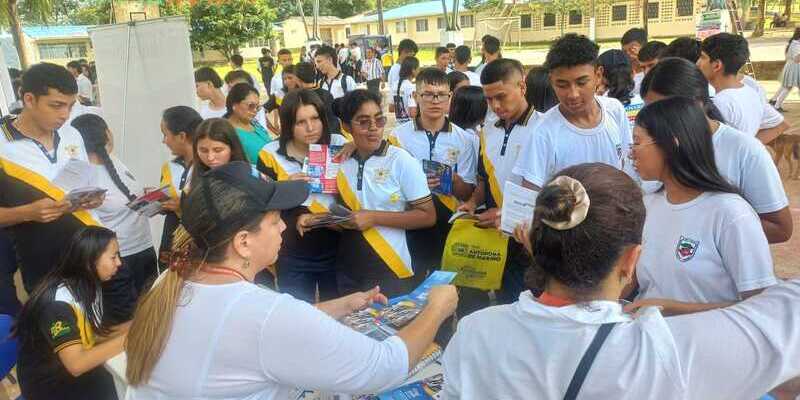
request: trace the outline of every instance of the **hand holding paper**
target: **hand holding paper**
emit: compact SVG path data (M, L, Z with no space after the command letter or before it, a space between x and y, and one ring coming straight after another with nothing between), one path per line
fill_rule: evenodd
M504 184L503 196L502 215L501 219L500 230L509 235L513 235L516 227L522 224L530 224L533 218L536 200L539 193L508 181Z

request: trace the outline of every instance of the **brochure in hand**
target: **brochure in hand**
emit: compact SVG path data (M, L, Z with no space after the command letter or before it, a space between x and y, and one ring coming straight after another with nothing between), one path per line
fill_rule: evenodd
M444 383L443 374L439 373L418 381L410 383L395 389L387 391L377 395L366 395L352 398L355 400L431 400L438 399Z
M309 184L311 193L319 193L334 194L338 193L336 182L340 164L334 161L334 156L340 151L343 146L337 145L330 145L310 144L308 154L304 161L303 170L310 178Z
M514 230L517 226L525 223L530 224L532 223L538 192L513 183L514 182L507 181L504 186L503 195L503 204L501 210L501 225L500 230L509 235L513 235Z
M359 332L378 340L383 340L395 334L398 329L404 326L419 314L427 301L427 296L433 286L449 284L455 277L457 273L446 271L436 271L429 275L422 284L409 294L390 299L387 305L375 304L368 308L349 315L343 319L344 323Z
M332 204L328 213L323 213L315 214L313 219L304 226L308 229L314 229L334 225L343 224L352 220L352 212L345 207L338 204Z
M74 211L80 208L81 204L102 199L107 190L92 185L95 175L93 167L88 162L77 159L70 159L53 179L52 183L65 191L65 200L69 201L70 205L70 211Z
M127 204L129 208L147 217L153 217L161 212L161 202L169 199L169 186L165 185L155 190L146 193Z
M435 193L445 195L452 195L453 170L449 165L435 161L423 159L422 162L423 170L428 177L439 178L439 185L431 190Z
M74 189L70 191L66 194L65 198L70 204L70 211L74 211L80 208L82 204L102 199L108 189L99 188L99 187L88 186Z

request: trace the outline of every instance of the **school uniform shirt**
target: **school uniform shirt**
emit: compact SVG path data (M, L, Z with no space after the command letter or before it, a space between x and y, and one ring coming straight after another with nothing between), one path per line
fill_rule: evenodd
M79 74L76 80L78 87L78 95L85 98L89 99L90 102L94 103L93 87L91 82L84 74Z
M755 399L781 383L800 374L800 329L800 313L795 312L800 296L800 281L793 280L733 306L700 313L664 318L655 307L646 308L634 316L624 313L617 302L600 301L557 307L541 304L528 292L523 292L516 303L482 309L462 319L443 356L444 383L443 400L523 399L562 400L575 371L601 324L617 323L600 349L579 392L578 399L653 400L708 400Z
M520 120L510 126L507 130L503 120L495 119L489 120L484 126L480 138L480 151L478 169L478 176L486 182L486 202L487 208L502 207L502 191L507 180L521 185L522 177L514 171L515 167L523 158L531 156L523 150L531 137L538 134L538 128L542 115L530 105Z
M631 94L635 96L639 96L640 94L641 83L645 77L645 73L643 72L639 72L635 74L634 75L633 79L634 83L634 88L631 93Z
M253 130L249 131L236 127L236 132L248 160L252 165L256 165L259 153L266 144L272 141L271 137L263 126L258 121L254 120L250 122Z
M422 204L431 200L431 193L427 184L427 178L420 163L407 152L384 141L372 155L362 161L357 153L340 165L337 183L340 198L343 204L354 211L363 210L402 212L407 210L409 205ZM407 240L406 230L382 226L376 226L365 231L345 230L342 234L337 262L337 266L344 274L357 277L370 277L384 278L389 276L402 279L414 276L413 263Z
M466 75L468 78L471 86L475 86L482 87L482 85L480 79L480 75L474 72L468 70L466 71L459 71Z
M275 73L270 82L270 93L276 96L277 98L282 100L285 95L283 91L284 85L282 78L282 70Z
M337 76L330 80L325 77L324 76L319 86L330 93L334 99L343 97L347 93L357 89L356 83L352 77L348 75L345 75L340 71Z
M742 292L760 289L776 284L772 259L768 243L758 217L750 205L737 194L705 192L691 201L680 204L671 204L667 199L665 190L645 196L646 218L643 235L643 247L637 270L637 275L640 288L639 299L663 298L686 302L707 303L738 301Z
M726 123L735 128L747 134L755 136L760 129L765 129L772 128L781 124L784 120L783 116L770 105L764 101L757 91L748 85L743 85L742 87L725 89L716 93L712 100L719 110L724 118Z
M283 242L279 253L299 257L313 257L322 255L335 254L339 244L339 232L329 229L315 229L307 232L301 237L296 228L297 220L301 214L309 213L324 213L329 211L331 205L336 202L335 195L323 193L310 193L308 198L298 207L282 212L282 217L287 227L282 236ZM287 154L286 150L280 147L280 143L276 140L267 144L259 153L259 158L256 166L257 170L272 179L278 181L287 181L290 175L301 173L303 169L303 160L299 160ZM331 135L330 144L338 146L344 145L347 141L342 135Z
M481 74L487 63L482 63L476 67L474 72L480 77Z
M95 174L93 178L93 186L101 187L108 190L103 204L99 207L95 211L103 225L116 233L119 246L119 253L123 258L153 248L149 222L146 217L130 209L127 204L131 201L113 181L105 166L92 164ZM127 167L112 154L110 157L120 179L133 196L140 196L144 194L142 187Z
M764 102L767 102L767 97L765 89L760 84L757 80L748 75L744 74L742 78L741 83L750 87L756 91Z
M25 135L13 126L14 116L8 116L0 119L0 179L0 207L10 208L24 205L46 198L61 201L68 191L57 186L51 182L71 159L89 162L81 135L72 126L64 125L53 133L53 149L49 151L41 144ZM25 222L5 228L13 239L20 264L20 269L25 287L28 291L32 291L36 285L59 261L60 257L74 234L83 227L101 225L91 210L79 210L71 213L66 213L56 220L49 223Z
M601 109L601 121L596 127L586 129L578 127L569 122L561 112L559 107L553 107L543 115L535 133L529 137L524 157L520 158L514 169L514 173L522 176L529 182L541 187L558 172L565 168L582 163L600 162L623 170L633 177L639 178L627 161L627 152L632 141L632 130L625 109L618 100L600 96L594 97Z
M390 88L396 88L397 83L400 79L399 75L401 67L401 63L394 63L389 70L388 75L387 81Z
M397 117L396 122L398 125L406 123L410 121L410 117L408 114L408 110L412 107L417 107L417 105L413 95L415 93L416 87L409 79L403 79L405 80L395 82L395 85L391 87L391 90L389 98L389 104L395 105L395 114ZM402 114L398 116L399 105L396 102L395 96L402 98L403 104Z
M227 108L224 107L220 109L215 109L211 108L210 102L203 102L200 107L198 111L200 115L203 119L218 118L223 118L227 111Z
M163 351L146 384L127 388L131 400L172 399L198 399L279 400L296 398L298 388L343 393L377 393L400 384L406 379L409 361L406 345L399 337L394 336L382 341L377 341L351 329L306 302L242 281L219 285L210 285L188 281L184 293L191 293L191 300L176 309L174 320Z
M45 399L117 399L113 378L101 365L75 378L69 373L58 357L58 352L71 345L81 345L84 350L91 349L95 344L95 336L85 311L65 285L58 287L52 300L47 300L40 314L36 316L38 332L30 342L23 341L17 365L22 393L26 399L34 400ZM102 313L100 295L98 292L94 306L100 316Z
M787 207L789 203L779 172L775 165L771 156L764 145L754 137L745 134L725 124L721 124L712 137L716 165L721 175L740 190L743 198L751 205L758 214L772 213Z
M68 118L64 125L65 126L71 126L72 121L79 116L87 114L93 114L98 116L103 117L102 108L95 106L85 106L79 102L75 102L71 110Z

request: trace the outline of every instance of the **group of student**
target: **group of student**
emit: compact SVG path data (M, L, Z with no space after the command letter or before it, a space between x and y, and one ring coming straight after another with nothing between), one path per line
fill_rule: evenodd
M800 282L776 280L769 245L790 239L793 229L789 203L777 170L765 146L788 127L751 78L736 75L749 56L746 40L722 33L700 42L683 37L668 45L648 41L639 29L625 34L622 49L599 54L599 46L584 36L567 34L553 42L543 67L526 72L518 61L502 57L497 38L484 37L478 86L469 72L469 49L453 48L455 71L437 67L420 68L413 41L399 42L399 60L388 73L390 108L399 122L389 130L382 95L359 88L338 69L335 50L324 45L315 51L314 64L279 57L281 87L264 106L251 79L231 71L224 81L209 67L195 71L198 97L209 102L198 111L182 105L165 109L161 123L163 141L175 157L162 167L162 184L169 187L170 199L161 204L166 217L158 261L165 271L154 285L156 257L145 219L124 205L144 191L128 169L112 155L112 136L101 117L85 114L64 125L78 89L65 68L46 63L31 67L22 78L23 111L2 121L0 223L12 233L29 299L20 312L15 334L21 343L18 371L24 398L115 398L114 386L102 364L125 349L130 398L286 398L296 388L342 393L376 393L401 383L435 337L444 347L444 398L641 398L754 399L768 392L798 393L800 354ZM422 313L395 336L378 343L336 321L371 304L409 292L440 264L454 211L469 213L482 228L499 230L505 185L509 181L537 191L534 219L514 230L494 308L487 290L435 286ZM65 164L76 157L96 166L96 184L110 189L104 200L69 208L52 179ZM305 162L312 144L341 146L336 194L309 193ZM422 169L424 159L446 164L454 171L451 193L435 191L441 182ZM308 229L317 217L343 205L352 219L340 225ZM440 334L457 314L458 328L452 337Z

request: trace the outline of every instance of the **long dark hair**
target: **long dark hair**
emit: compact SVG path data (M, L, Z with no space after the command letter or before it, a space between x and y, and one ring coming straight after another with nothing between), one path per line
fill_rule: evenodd
M278 139L280 148L285 150L287 143L293 140L297 113L301 106L309 105L314 107L322 124L322 135L317 144L329 144L331 135L326 111L321 99L313 90L304 89L293 91L286 95L279 110L279 114L281 126L280 134Z
M677 182L689 188L704 192L740 193L738 189L726 181L719 172L715 161L712 140L712 133L703 110L694 99L686 97L670 97L645 106L637 115L636 124L647 131L664 155L666 164Z
M668 57L660 60L648 73L642 81L640 91L641 97L645 98L648 92L652 91L664 96L679 96L692 98L701 103L708 118L725 123L725 119L710 97L708 91L708 82L703 74L695 64L683 58L673 57Z
M241 102L248 97L251 93L256 95L258 98L259 94L257 89L251 85L246 83L238 83L231 88L226 98L226 107L227 111L222 117L228 119L233 113L233 106Z
M455 90L450 106L449 112L450 120L456 125L464 129L473 129L484 120L488 107L482 87L473 86L466 86Z
M399 72L399 80L402 85L402 81L406 79L411 79L414 70L418 69L420 64L418 58L411 56L405 58L401 64Z
M248 162L245 152L234 127L227 119L221 118L212 118L204 121L197 127L193 142L193 158L195 161L193 164L193 169L190 187L194 186L196 179L211 168L203 164L200 160L198 152L198 144L201 139L208 139L224 143L229 146L231 150L231 154L229 162L238 161Z
M84 114L74 119L71 124L76 129L79 131L83 139L87 153L95 154L99 157L112 180L119 190L130 200L134 200L137 196L130 192L129 188L123 183L106 149L109 140L108 135L108 125L100 116L92 114Z
M95 304L100 294L102 284L96 270L96 263L111 241L116 239L116 234L107 228L92 226L88 226L78 231L72 238L66 252L62 255L61 262L43 278L21 310L13 333L21 342L30 344L35 343L35 338L40 334L39 321L46 306L54 301L56 292L61 285L65 285L83 310L85 318L95 334L106 335L110 332L109 328L102 323L102 316L100 310L96 309Z
M190 107L180 105L182 106L175 106L165 109L162 115L162 118L168 130L176 135L182 133L186 134L188 139L192 140L194 136L194 132L196 128L203 120L202 116L194 109Z
M534 263L527 280L539 280L529 286L541 287L550 279L554 279L570 288L574 293L575 300L586 300L596 293L602 282L609 274L627 246L641 244L645 213L642 192L631 178L619 169L600 163L574 165L556 173L554 177L565 176L578 180L585 189L590 201L588 212L584 221L571 229L557 230L541 221L545 220L556 222L569 221L578 200L573 192L560 186L545 185L537 198L530 237L533 253Z
M525 96L529 105L533 105L534 109L539 112L544 113L559 103L553 88L550 82L548 69L544 67L533 67L528 73L526 77L526 91Z
M789 40L785 49L785 53L788 53L789 48L792 42L792 41L800 39L800 27L796 27L791 38Z

